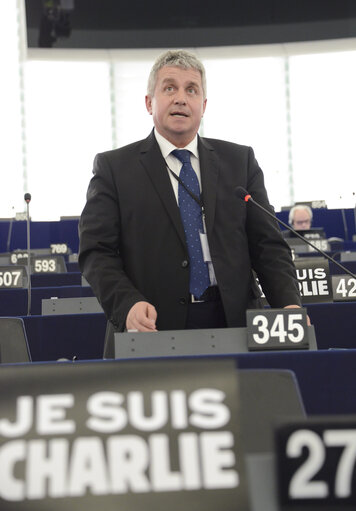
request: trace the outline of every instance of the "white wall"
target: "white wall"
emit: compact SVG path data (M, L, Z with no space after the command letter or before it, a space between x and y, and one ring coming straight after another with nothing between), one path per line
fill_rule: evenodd
M3 78L0 82L0 133L1 149L0 172L0 217L8 217L24 209L23 193L32 193L31 213L32 219L57 219L61 216L79 215L83 206L95 154L146 137L152 126L152 120L146 111L144 101L147 77L153 61L164 49L120 50L26 50L25 44L23 0L3 0L0 24L0 47ZM356 181L355 148L356 78L356 43L354 39L280 45L193 49L205 63L208 80L208 105L201 129L203 135L251 145L264 172L271 201L277 209L294 201L325 199L329 207L353 207L355 203Z

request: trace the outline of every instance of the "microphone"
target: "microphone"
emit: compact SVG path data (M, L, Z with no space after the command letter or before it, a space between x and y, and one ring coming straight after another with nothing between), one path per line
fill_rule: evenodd
M344 240L346 241L349 239L347 223L346 218L345 209L343 206L340 210L342 218L343 227L344 233ZM340 200L342 200L342 196L339 196Z
M28 300L27 315L29 316L31 313L31 273L30 250L30 221L29 208L29 204L31 200L31 194L27 193L25 193L24 197L27 207L26 222L27 220L27 254L28 258L27 261L28 283L27 289L28 293Z
M342 218L344 231L345 239L346 242L349 239L347 223L346 218L345 209L343 208L342 207L341 212Z
M339 267L346 273L352 277L356 279L356 275L354 274L344 266L317 247L311 242L300 234L286 223L279 219L272 213L253 199L249 193L243 188L243 187L239 186L235 188L235 192L238 197L246 202L250 202L252 203L290 231L295 235L321 254L330 261L334 263Z
M10 252L11 241L12 235L13 225L14 217L14 213L10 220L9 224L7 241L6 248L6 252ZM14 207L11 208L14 210Z

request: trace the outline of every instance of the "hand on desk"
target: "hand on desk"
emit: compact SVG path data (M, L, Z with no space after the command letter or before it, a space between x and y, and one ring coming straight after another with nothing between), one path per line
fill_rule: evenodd
M126 321L126 330L135 330L141 332L152 332L157 331L156 326L157 312L154 306L147 302L141 301L134 304L129 311Z

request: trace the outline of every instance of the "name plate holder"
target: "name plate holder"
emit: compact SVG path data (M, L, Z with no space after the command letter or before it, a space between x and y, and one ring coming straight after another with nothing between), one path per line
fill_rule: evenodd
M356 462L356 415L346 416L325 416L313 417L305 420L281 423L275 432L275 444L279 503L281 511L347 511L356 508L355 466Z
M0 266L0 289L26 288L28 284L27 268L24 266Z
M296 259L294 263L298 280L302 302L303 304L333 302L330 273L328 260L317 257L312 258L306 258Z
M283 350L310 349L307 321L307 313L305 308L281 308L283 309L246 310L247 324L248 347L250 351Z
M119 359L164 357L229 354L249 353L248 344L247 328L225 328L223 329L211 329L179 330L151 332L118 332L114 333L114 348L115 358ZM309 341L309 350L317 350L314 326L307 326Z
M21 364L18 368L4 367L0 374L0 450L1 468L0 489L0 509L23 511L71 510L140 511L151 509L226 511L237 509L252 511L249 501L243 442L241 438L239 385L235 364L233 360L185 360L178 364L176 360L158 361L99 362L76 364L63 362L59 364ZM110 410L109 415L102 414L103 409ZM49 462L55 469L48 470Z
M340 275L332 275L332 282L333 300L336 302L352 301L356 301L356 279L346 274L342 274Z
M31 258L31 270L34 275L40 273L44 274L59 273L66 273L67 269L63 255L45 255L41 256L38 256Z
M46 274L55 273L66 273L67 269L63 255L50 254L48 249L38 249L35 251L31 251L30 256L31 274L35 274L42 273ZM27 265L28 253L24 251L16 251L10 254L10 264L15 265Z
M103 310L98 301L96 297L84 297L62 298L57 298L56 297L49 299L42 299L41 306L42 304L41 313L43 315L54 315L77 314L99 313L103 313Z

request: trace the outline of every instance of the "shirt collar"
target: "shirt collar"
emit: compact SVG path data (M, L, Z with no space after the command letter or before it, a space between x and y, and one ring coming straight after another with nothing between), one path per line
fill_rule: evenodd
M198 139L196 134L192 141L184 148L178 148L161 135L155 128L154 133L158 144L162 153L163 157L166 159L173 150L178 149L186 149L190 151L196 158L199 158L198 147Z

